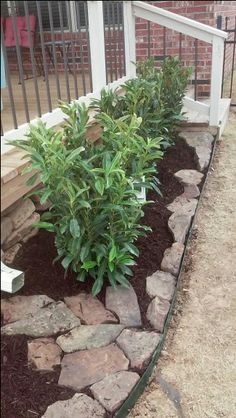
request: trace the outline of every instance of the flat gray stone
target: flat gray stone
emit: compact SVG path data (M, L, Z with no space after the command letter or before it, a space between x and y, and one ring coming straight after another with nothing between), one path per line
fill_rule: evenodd
M168 220L168 226L174 238L175 242L177 242L184 243L191 223L191 219L192 217L191 215L187 215L183 213L179 212L176 212L172 214Z
M116 289L109 287L106 288L106 308L116 313L119 318L121 324L128 326L136 326L138 327L142 325L141 318L140 310L136 294L133 288L131 287L128 289L118 285Z
M158 270L150 276L146 278L146 291L149 296L149 297L153 298L157 296L160 298L165 299L170 301L172 298L174 293L176 281L175 277L172 274Z
M187 131L183 131L185 132L180 132L179 135L182 139L184 139L189 146L195 148L199 146L201 146L208 147L210 150L214 139L214 137L208 132L199 132Z
M193 216L195 212L197 205L198 201L195 199L191 199L186 197L182 195L180 195L170 204L167 207L168 210L173 213L176 212L181 212L181 214Z
M59 379L59 385L70 387L77 391L82 389L99 381L105 377L120 371L128 369L129 361L124 354L114 343L109 346L76 352L64 355L61 365L61 373Z
M184 139L187 144L194 149L199 170L202 171L208 166L210 159L212 148L212 144L214 140L213 136L208 132L181 132L180 137Z
M66 304L76 316L80 318L82 324L93 325L107 323L117 323L118 321L116 317L110 311L105 309L104 305L95 297L94 298L91 294L82 293L78 294L79 295L63 298Z
M17 229L22 225L23 225L26 220L32 215L35 210L35 206L32 201L28 198L22 200L18 206L12 211L10 215L13 225L13 229Z
M166 300L161 299L157 297L156 298L152 300L148 307L147 313L146 316L148 320L155 330L160 331L158 332L163 332L165 321L170 308L170 303Z
M116 411L121 405L129 395L131 391L138 381L139 379L139 374L132 372L122 371L106 377L101 381L92 385L90 389L94 397L104 406L106 410L112 413Z
M11 217L3 217L1 220L1 246L11 234L13 229L13 224L11 219L9 218Z
M103 407L95 400L86 395L81 393L77 393L70 399L63 401L58 401L49 406L46 411L42 418L105 418L106 413Z
M10 298L6 299L2 299L1 304L1 315L3 316L3 320L4 324L14 322L22 319L29 314L33 315L41 308L55 301L52 299L45 295L34 295L32 296L14 296Z
M5 251L4 259L5 263L11 265L13 263L16 256L20 249L21 249L22 245L18 243L19 244L16 244L12 247Z
M195 152L196 154L198 167L197 168L201 171L208 167L210 161L211 153L211 149L205 146L198 146L195 148Z
M175 242L172 246L172 247L166 249L164 253L164 256L161 264L161 268L162 270L170 273L176 276L178 275L181 261L184 250L184 245L181 243Z
M198 187L199 186L197 186L193 184L189 185L184 187L184 193L180 196L185 197L188 199L195 198L199 196L200 195L200 191Z
M22 319L15 322L11 324L6 325L1 328L1 332L8 335L23 334L34 337L46 337L54 335L60 332L65 332L70 330L80 325L80 321L66 306L63 302L59 302L55 303L52 303L46 307L40 309L33 314L28 314Z
M61 361L62 350L55 342L52 338L39 338L28 342L28 362L39 370L53 370L55 366L60 365Z
M100 324L96 325L81 325L80 327L72 329L69 333L58 337L57 340L57 344L61 347L64 352L69 353L73 352L73 351L89 349L93 348L97 348L105 346L109 344L115 340L124 328L124 325L112 324Z
M180 181L179 182L185 186L192 185L192 184L196 185L200 184L203 177L203 174L196 170L189 170L186 169L176 172L174 175L176 179Z
M160 339L160 335L154 332L142 331L138 331L127 329L125 329L117 339L117 343L124 352L130 361L130 365L132 368L141 369L146 366L158 344Z
M29 234L32 231L33 227L34 229L33 224L40 221L40 216L38 213L34 212L18 229L13 231L11 235L8 237L4 243L3 248L7 249L11 247L15 244L23 240L25 236Z

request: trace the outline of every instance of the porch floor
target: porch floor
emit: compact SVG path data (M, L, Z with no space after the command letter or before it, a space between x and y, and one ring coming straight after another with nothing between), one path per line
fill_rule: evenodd
M26 116L22 89L22 85L19 84L19 79L17 74L11 74L11 80L18 126L26 123ZM2 127L5 133L10 130L14 129L14 127L8 88L2 89L2 98L3 108L1 114ZM38 117L38 112L37 105L34 82L33 78L25 79L25 87L28 104L30 121ZM42 114L49 112L48 98L47 93L47 87L46 83L43 79L43 75L37 78L41 109ZM52 105L52 109L58 107L58 97L56 77L55 74L49 74L48 78L51 98ZM60 73L58 78L60 87L62 101L68 101L66 78L64 73ZM68 76L71 99L76 99L74 80L74 75L69 73ZM82 74L76 74L77 79L79 96L84 95ZM85 80L85 85L87 94L91 91L89 77L86 73Z

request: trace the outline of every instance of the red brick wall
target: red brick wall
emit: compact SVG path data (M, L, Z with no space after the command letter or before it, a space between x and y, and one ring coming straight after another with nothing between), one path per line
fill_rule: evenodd
M212 26L216 28L216 19L218 15L230 18L228 26L233 28L236 11L236 1L230 1L148 1L148 3ZM164 55L180 55L179 47L180 43L180 39L179 34L166 28L166 40L164 49L164 34L163 27L150 22L150 48L148 44L148 22L141 19L136 19L136 52L138 60L148 57L148 52L152 56L156 57L157 61L162 59ZM107 66L107 72L114 72L114 78L124 75L124 56L123 33L116 31L105 31L105 47ZM211 45L204 42L198 41L197 77L200 83L197 88L199 96L209 95L209 90L211 70ZM86 32L71 34L65 32L65 39L74 39L75 45L75 52L76 70L81 71L83 66L85 71L89 71L88 37ZM183 63L188 66L195 66L195 50L194 39L188 36L183 35L181 39L181 58ZM229 74L232 64L232 46L227 46L226 53L225 76ZM59 50L57 50L58 66L59 71L64 71L64 65ZM16 58L14 53L10 58L10 69L17 71ZM69 49L68 55L69 61L72 67L72 49ZM50 33L45 33L45 42L51 39ZM25 67L29 72L32 64L25 62ZM56 32L55 36L57 41L61 39L61 34ZM52 65L48 65L50 73L54 71ZM117 65L119 71L114 71ZM47 58L48 64L50 64L48 56Z
M136 24L136 47L137 59L143 59L147 57L149 53L157 59L157 61L165 55L175 55L180 56L184 65L191 66L197 68L197 78L199 83L197 87L197 92L199 97L209 95L210 88L211 66L211 54L212 48L210 44L198 40L197 49L197 66L195 66L195 48L194 39L188 36L181 36L181 53L179 49L180 43L180 38L179 34L166 28L166 41L164 46L164 28L154 23L150 23L150 37L151 47L148 51L148 22L141 19L137 19ZM221 2L213 1L147 1L147 3L163 8L170 11L211 26L216 27L216 20L218 15L228 16L230 19L229 27L234 28L234 18L236 15L236 1L225 1ZM225 78L229 73L232 66L232 53L233 47L227 46L226 51Z

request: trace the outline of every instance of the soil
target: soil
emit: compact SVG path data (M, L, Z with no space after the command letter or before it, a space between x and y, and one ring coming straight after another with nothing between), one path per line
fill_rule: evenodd
M150 300L145 291L145 278L159 269L165 250L173 244L172 234L168 231L167 222L171 213L166 209L166 205L171 202L183 192L183 188L172 175L180 169L197 169L194 157L194 151L185 144L183 140L177 139L174 147L168 149L163 160L158 165L158 175L161 185L162 198L153 192L149 192L148 199L155 201L145 207L145 213L142 222L152 228L152 232L138 240L138 247L140 251L140 255L134 268L134 277L130 280L138 297L144 329L150 328L145 316ZM3 418L27 418L40 417L45 411L47 406L58 400L68 399L73 396L74 391L57 386L59 370L48 373L42 373L28 368L27 361L27 342L30 338L23 336L3 336L1 346L2 376L2 400L1 409ZM14 267L25 272L25 285L17 294L24 295L45 294L58 301L66 296L75 295L82 291L90 292L92 279L82 283L75 282L75 274L69 272L65 279L63 269L59 263L52 265L52 261L56 256L56 250L54 246L54 235L45 231L41 231L24 246L14 261ZM105 287L98 297L104 304L105 294ZM2 292L2 297L9 297L9 295Z

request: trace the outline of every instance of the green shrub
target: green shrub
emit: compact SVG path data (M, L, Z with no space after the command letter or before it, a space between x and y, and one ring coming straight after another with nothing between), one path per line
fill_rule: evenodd
M124 115L131 118L135 114L143 119L139 129L139 136L155 138L157 136L163 138L162 147L165 148L172 144L175 132L176 124L183 119L182 108L182 103L192 70L188 68L183 67L178 59L174 57L169 57L164 60L161 70L156 68L154 60L151 58L145 61L142 61L137 64L137 78L128 81L122 86L125 93L123 96L118 96L116 91L106 90L102 91L101 99L93 101L91 106L97 110L103 112L116 119Z
M146 177L145 187L151 187L153 181L152 176L155 171L153 161L162 157L158 141L146 140L140 137L137 133L141 120L134 116L128 123L125 119L113 121L108 115L100 114L100 120L104 129L101 145L95 145L87 142L85 136L87 128L88 113L86 109L77 105L67 105L63 104L62 109L69 117L62 132L56 132L51 129L47 129L42 122L37 127L31 126L27 140L12 142L27 152L31 159L31 165L26 171L37 169L44 187L41 191L41 204L49 199L52 205L49 212L43 214L41 221L35 225L55 233L55 240L58 256L65 270L71 268L77 275L78 281L84 281L87 276L92 276L94 280L92 291L93 295L99 293L107 277L112 286L120 283L125 286L130 285L126 277L132 274L130 267L134 264L134 256L138 256L138 251L134 243L140 235L144 235L148 228L140 224L140 220L143 215L142 207L143 203L138 200L134 180ZM29 183L33 184L38 174L31 177Z

